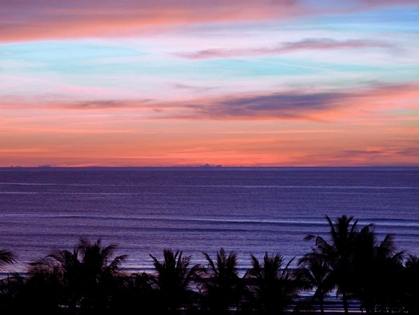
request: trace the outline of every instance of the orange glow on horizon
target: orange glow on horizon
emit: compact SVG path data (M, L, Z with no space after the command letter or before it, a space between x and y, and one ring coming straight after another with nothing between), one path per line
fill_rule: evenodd
M67 104L62 110L57 103L54 110L49 106L38 106L39 110L34 111L26 110L25 118L19 116L22 109L12 109L26 106L21 104L3 109L4 114L0 120L0 166L16 165L33 166L48 164L59 166L98 165L109 166L196 166L205 164L231 166L271 166L384 165L418 165L418 120L414 112L417 108L418 90L413 86L396 89L375 89L338 100L341 106L329 105L324 110L313 113L314 119L308 119L304 116L290 117L266 120L267 117L252 116L252 122L247 118L220 119L195 114L194 119L153 119L126 115L124 108L73 110L69 111ZM394 118L386 112L396 110L407 111L407 115ZM212 106L212 101L208 99L202 106ZM105 115L110 109L114 115ZM129 104L129 113L133 110Z

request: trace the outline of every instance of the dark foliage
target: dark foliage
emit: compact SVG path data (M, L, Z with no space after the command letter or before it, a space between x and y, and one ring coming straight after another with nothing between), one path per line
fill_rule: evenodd
M242 297L244 286L238 275L238 261L236 252L232 251L229 254L225 252L224 248L221 248L216 254L216 260L214 261L208 253L203 253L208 264L207 267L202 270L199 286L204 296L203 308L208 311L208 314L228 314L230 308L237 308Z
M363 312L369 314L397 313L402 314L419 314L419 260L417 256L409 255L395 248L393 235L389 234L379 241L372 223L359 229L357 220L352 217L342 216L333 221L326 215L329 231L329 240L315 235L308 235L305 240L314 241L310 251L297 260L296 268L292 268L293 259L285 264L281 254L269 255L265 254L261 263L251 252L251 266L242 278L238 275L238 260L236 252L232 251L228 253L222 248L217 252L214 260L208 253L203 253L207 264L190 266L191 256L186 256L179 250L164 249L162 261L152 255L155 273L142 272L131 274L124 272L121 267L127 255L114 256L117 244L103 246L100 240L93 242L81 237L72 251L57 249L29 264L26 275L11 273L0 281L0 314L72 314L76 315L93 314L111 315L116 314L183 314L187 315L202 314L239 314L248 315L293 313L298 314L307 314L319 309L322 313L329 307L326 299L333 292L342 299L344 312L348 314L350 303L357 303ZM0 267L16 263L16 257L12 251L0 250ZM301 294L306 291L313 293L311 298Z

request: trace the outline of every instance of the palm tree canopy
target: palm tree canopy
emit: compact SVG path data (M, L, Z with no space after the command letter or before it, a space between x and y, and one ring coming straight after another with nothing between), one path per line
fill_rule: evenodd
M154 267L156 271L157 275L157 284L160 289L168 290L187 290L191 282L195 277L196 272L199 267L198 265L194 266L190 269L188 268L191 260L191 256L183 256L182 251L176 250L175 252L170 249L163 249L163 262L159 262L157 258L151 254L150 255L153 260Z
M268 256L268 253L266 252L263 258L263 264L261 264L255 256L251 253L251 260L252 268L247 271L246 276L249 277L253 277L261 279L279 279L280 275L279 272L281 266L283 262L283 257L279 254L272 256Z
M16 262L16 257L14 253L8 250L3 250L5 249L1 250L0 251L0 267L7 264L12 264Z
M269 256L266 251L261 264L259 260L251 253L251 261L252 267L246 272L245 277L249 279L248 288L253 295L255 306L257 309L267 314L281 314L286 307L297 297L298 288L298 284L292 272L290 272L289 267L294 258L289 261L283 269L283 256L279 254Z
M210 273L214 279L218 279L222 280L229 279L238 279L238 261L236 252L232 251L227 255L223 247L217 252L216 259L216 264L207 253L203 253L208 263Z
M112 257L117 247L117 244L111 244L103 248L101 239L99 239L93 243L87 239L82 237L79 241L77 248L82 257L82 263L90 272L95 273L100 273L101 271L105 271L113 273L117 271L122 262L126 260L127 255L122 255L115 257L109 264L108 262Z
M306 254L298 260L298 268L296 272L299 278L303 280L306 285L308 289L316 288L315 295L316 296L322 292L324 295L332 291L334 286L330 278L331 273L331 269L323 255L316 251L311 252Z
M117 245L113 244L103 247L100 239L93 243L87 239L82 237L72 251L56 249L52 250L46 257L38 259L30 264L31 267L30 272L42 270L46 271L48 270L52 271L59 268L63 274L65 279L77 285L76 283L95 283L100 281L99 277L106 276L111 276L118 272L121 264L127 257L127 255L121 255L114 258L109 262L113 255Z
M243 291L243 284L240 280L238 272L238 261L236 252L232 251L228 254L226 252L223 247L217 252L215 262L207 253L203 253L206 260L207 260L208 266L202 268L201 273L200 287L204 289L204 293L207 305L211 310L220 314L226 313L229 305L237 303L241 298Z

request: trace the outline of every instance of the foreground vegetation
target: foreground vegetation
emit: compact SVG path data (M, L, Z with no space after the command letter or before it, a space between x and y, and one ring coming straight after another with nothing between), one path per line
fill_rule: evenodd
M99 239L93 242L82 237L72 251L64 250L54 250L46 256L30 263L26 275L11 274L0 282L0 313L5 314L39 313L44 314L258 314L283 314L287 313L302 314L313 311L324 313L325 298L334 293L341 299L344 313L349 314L349 303L356 303L364 313L380 313L419 314L419 258L395 249L393 235L386 235L382 241L377 240L373 224L358 228L356 219L344 215L333 221L326 215L330 238L326 239L315 235L307 235L306 240L312 243L312 250L298 259L286 262L279 253L258 258L251 254L251 266L241 278L238 272L238 260L235 251L227 252L222 248L214 255L203 253L207 264L190 266L191 256L184 256L181 250L164 249L162 258L152 256L154 267L154 273L141 272L129 274L123 271L122 267L127 255L114 256L117 244L103 245ZM0 267L17 262L12 251L0 250ZM294 262L296 267L290 268Z

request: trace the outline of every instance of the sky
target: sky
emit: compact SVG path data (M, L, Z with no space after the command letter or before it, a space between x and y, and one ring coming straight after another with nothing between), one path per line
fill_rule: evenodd
M0 0L0 166L192 166L209 165L262 167L275 166L419 166L419 2L409 0L261 0L257 1L209 0L119 0Z

